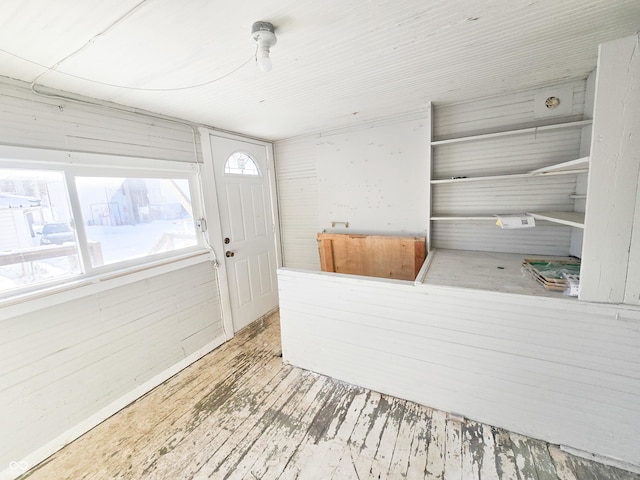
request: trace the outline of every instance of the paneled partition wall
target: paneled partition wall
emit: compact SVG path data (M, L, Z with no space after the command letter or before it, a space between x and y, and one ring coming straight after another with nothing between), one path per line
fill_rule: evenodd
M335 274L284 269L279 272L283 358L289 363L349 382L540 439L636 464L640 442L640 378L637 373L640 362L640 311L631 307L590 304L562 298L549 298L429 285Z

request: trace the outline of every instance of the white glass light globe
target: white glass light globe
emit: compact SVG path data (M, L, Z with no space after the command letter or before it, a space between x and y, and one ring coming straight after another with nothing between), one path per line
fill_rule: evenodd
M266 50L260 50L258 53L257 62L259 67L263 72L267 72L271 71L272 67L272 62L269 56L269 52Z

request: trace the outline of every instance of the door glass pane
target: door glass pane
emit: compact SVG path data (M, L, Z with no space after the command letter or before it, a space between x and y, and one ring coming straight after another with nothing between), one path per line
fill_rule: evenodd
M76 182L83 220L85 226L90 247L94 250L91 261L93 266L98 266L185 248L198 245L192 214L191 195L188 179L130 178L77 177Z
M50 281L76 274L82 273L64 174L56 171L0 169L0 292L9 291L16 288Z
M247 175L254 176L259 176L260 174L256 163L249 155L243 152L236 152L229 156L225 163L225 174Z

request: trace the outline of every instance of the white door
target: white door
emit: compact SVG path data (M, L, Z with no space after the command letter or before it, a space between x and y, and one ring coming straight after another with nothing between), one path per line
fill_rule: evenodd
M266 146L212 135L210 139L224 248L224 261L226 267L234 330L237 331L278 306L276 271L277 267L274 218L271 205L269 173Z

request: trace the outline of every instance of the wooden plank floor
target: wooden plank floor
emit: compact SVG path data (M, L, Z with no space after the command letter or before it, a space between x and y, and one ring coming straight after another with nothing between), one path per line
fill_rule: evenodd
M445 413L399 399L360 388L283 364L280 357L279 317L275 314L248 327L233 339L104 422L21 477L30 480L79 479L298 479L363 479L594 480L640 480L638 475L571 456L554 446L500 429L471 421L463 423L448 419Z

